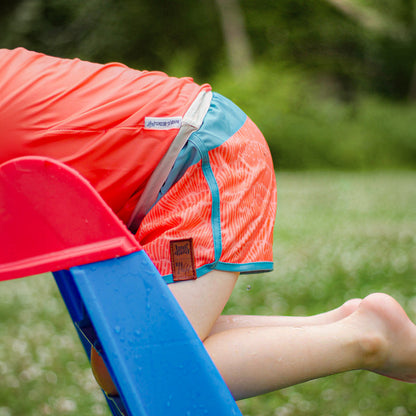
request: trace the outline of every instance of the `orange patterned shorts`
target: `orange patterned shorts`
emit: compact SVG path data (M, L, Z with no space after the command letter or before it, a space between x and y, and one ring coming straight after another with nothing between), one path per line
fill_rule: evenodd
M187 280L176 276L172 251L172 242L179 240L192 241L195 276L199 277L214 269L233 272L248 273L265 272L273 269L273 231L276 212L276 184L273 163L268 146L262 134L253 122L236 106L220 95L214 94L213 103L200 129L192 135L179 158L179 167L174 168L174 178L142 222L136 237L168 284L177 280Z

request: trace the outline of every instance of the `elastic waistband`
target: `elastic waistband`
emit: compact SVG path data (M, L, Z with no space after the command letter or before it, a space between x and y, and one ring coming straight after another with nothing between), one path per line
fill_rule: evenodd
M177 135L172 142L167 152L163 157L159 164L150 177L138 202L133 212L127 225L131 232L136 233L143 218L155 203L158 197L159 191L165 182L181 150L188 140L192 133L200 128L207 113L212 99L212 91L201 91L182 118L181 125Z

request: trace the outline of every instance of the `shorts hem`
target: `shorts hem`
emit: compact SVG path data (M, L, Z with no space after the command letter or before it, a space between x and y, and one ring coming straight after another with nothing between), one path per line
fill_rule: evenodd
M269 272L273 270L273 262L256 262L240 264L220 262L216 265L215 269L223 271L238 272L242 274L257 273Z
M214 263L208 264L198 268L196 271L197 275L197 278L201 277L213 270L217 270L229 272L238 272L241 274L247 274L262 273L271 272L273 269L273 262L260 262L244 263L242 264L234 263L216 262ZM175 283L172 274L161 276L167 284Z

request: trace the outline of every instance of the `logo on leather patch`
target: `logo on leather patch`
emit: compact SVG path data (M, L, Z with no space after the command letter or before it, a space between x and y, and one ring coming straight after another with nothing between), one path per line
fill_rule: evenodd
M192 238L189 239L175 240L170 241L170 252L173 281L181 281L192 280L197 278L196 274L195 259L194 257L193 242Z

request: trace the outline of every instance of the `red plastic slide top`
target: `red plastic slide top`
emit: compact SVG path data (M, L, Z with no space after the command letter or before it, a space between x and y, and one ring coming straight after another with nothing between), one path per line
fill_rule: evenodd
M0 281L51 271L66 269L73 266L104 260L128 254L140 250L140 246L133 236L115 215L88 182L75 171L63 164L48 158L36 157L24 157L12 160L0 166Z

